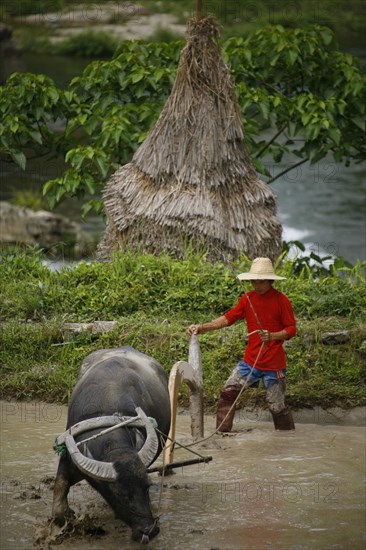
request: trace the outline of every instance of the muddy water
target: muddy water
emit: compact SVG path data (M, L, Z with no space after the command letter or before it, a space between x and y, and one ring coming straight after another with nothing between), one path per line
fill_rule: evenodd
M161 534L148 545L151 550L170 550L174 549L207 550L363 549L366 542L364 514L365 503L364 472L365 428L360 427L298 423L296 431L291 433L275 432L270 422L240 416L235 425L237 432L230 436L214 436L194 448L197 452L214 457L211 463L182 468L163 480L156 474L152 474L151 496L154 509L161 517ZM51 532L47 522L51 512L52 482L57 466L57 459L52 450L53 437L64 430L67 408L43 403L1 403L2 434L1 471L2 481L0 550L29 550L37 538L44 541ZM78 550L138 549L141 544L131 542L129 529L113 518L111 511L94 491L83 482L72 489L70 496L71 506L80 518L88 517L94 529L75 530L58 548ZM177 422L177 440L183 443L190 443L188 415L179 415ZM213 433L213 417L205 417L205 436ZM176 450L175 460L192 457L186 451ZM37 548L56 548L43 542ZM160 488L163 481L163 488L160 500Z

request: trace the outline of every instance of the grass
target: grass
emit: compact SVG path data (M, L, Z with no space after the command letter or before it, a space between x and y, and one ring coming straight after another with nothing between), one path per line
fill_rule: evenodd
M194 255L188 252L184 260L178 261L166 256L119 254L110 264L84 263L72 268L53 273L42 262L42 252L14 250L3 254L0 264L0 278L3 291L0 309L1 333L1 393L5 399L39 399L51 402L66 403L75 383L79 366L86 355L97 349L130 345L157 359L168 373L175 362L188 358L188 340L185 329L191 322L202 322L217 316L231 307L246 288L236 281L235 274L248 268L249 262L245 257L229 265L208 263L203 255ZM295 407L307 407L317 405L351 407L365 404L364 366L366 357L366 313L364 307L366 292L364 276L365 263L345 270L341 276L334 271L320 274L316 267L304 267L296 276L296 262L285 258L282 267L277 269L289 279L276 286L291 298L298 323L298 336L287 344L288 370L288 401ZM206 409L211 410L215 406L219 389L243 353L245 324L239 323L230 328L200 336ZM61 329L65 321L117 320L118 329L101 335L79 334L71 338ZM321 334L325 331L349 330L350 342L328 347L321 343ZM263 404L264 391L246 391L242 402L246 404ZM182 392L181 405L188 405L188 392Z

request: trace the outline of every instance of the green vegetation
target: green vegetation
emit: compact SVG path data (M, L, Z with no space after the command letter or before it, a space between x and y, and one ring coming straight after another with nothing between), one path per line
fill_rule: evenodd
M105 183L117 167L128 162L156 121L174 82L182 41L167 43L147 43L143 41L125 41L117 49L112 61L93 61L85 70L82 76L74 78L66 90L58 89L50 78L43 75L13 74L0 90L0 160L14 162L25 170L28 158L56 154L64 158L68 168L62 176L46 183L43 190L52 208L67 197L93 197L84 207L85 214L92 208L100 212L102 207L99 195ZM246 144L255 167L269 182L306 162L315 163L327 156L337 162L361 162L366 156L364 133L365 93L366 79L358 60L338 50L332 33L328 28L318 26L301 29L287 29L278 26L263 28L247 38L232 38L223 43L223 55L231 68L246 133ZM285 154L288 158L286 171L271 177L271 166L281 161ZM66 122L60 129L59 120Z
M60 55L93 58L111 57L118 46L118 41L106 32L95 32L90 30L86 30L67 39L59 44L55 49L55 53Z
M40 190L39 191L35 190L20 190L15 192L13 198L11 202L17 206L29 208L36 211L48 208L47 207L46 201Z
M155 30L146 40L148 42L162 42L160 43L175 42L181 40L181 36L178 36L175 32L170 30L170 29L160 26L158 26Z
M235 274L249 268L249 261L244 257L230 264L208 263L203 255L193 255L188 250L185 259L179 261L166 256L155 257L150 255L126 253L117 255L111 263L81 263L72 269L64 268L59 272L51 271L42 262L42 253L33 251L23 252L16 251L4 253L0 265L2 296L0 313L1 331L1 389L3 398L31 399L66 402L74 384L81 361L89 352L102 348L130 345L156 358L168 372L177 360L188 360L188 341L185 330L190 323L204 321L221 314L232 306L247 287L235 280ZM294 406L339 405L346 407L365 404L366 396L363 371L366 355L366 284L365 279L366 261L350 268L339 259L336 263L337 269L321 261L317 264L301 259L290 261L284 252L282 264L276 268L288 279L275 285L291 299L298 322L298 336L288 343L289 402ZM224 330L200 336L204 375L205 401L207 408L213 407L220 387L243 352L245 326L239 323ZM118 329L98 336L86 332L71 336L61 328L65 322L89 322L96 320L117 320ZM351 340L345 344L326 346L320 342L322 332L348 330ZM262 403L263 391L247 391L243 399L247 403ZM187 404L187 396L182 393L182 404Z

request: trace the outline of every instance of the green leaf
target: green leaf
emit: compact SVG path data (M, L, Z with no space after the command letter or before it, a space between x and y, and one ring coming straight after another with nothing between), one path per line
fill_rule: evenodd
M26 157L24 153L20 151L16 151L12 150L10 152L11 156L17 165L23 170L25 170L26 164Z
M298 57L298 52L292 49L289 49L287 52L288 62L289 60L290 65L294 65Z
M99 156L95 158L95 162L103 178L105 178L108 172L108 166L107 159L106 159Z
M270 59L270 64L272 67L276 65L277 62L280 57L280 54L276 54L278 55L273 56L271 60Z
M262 101L258 103L258 105L259 109L263 117L267 120L268 120L269 116L269 110L268 101Z
M304 125L305 126L307 125L312 117L312 113L306 112L301 116L301 121Z
M43 187L43 195L46 195L50 193L51 191L56 185L58 181L58 179L53 179L46 182Z
M137 73L133 74L131 78L132 82L133 83L135 84L141 81L144 77L145 76L144 73L140 72L142 73Z
M252 162L257 172L264 175L268 177L271 177L272 174L268 171L264 164L258 159L256 158L251 158Z
M166 71L162 68L157 68L154 72L154 78L156 82L160 82L158 81L164 76Z
M352 118L352 122L359 128L363 131L365 131L365 121L360 118L356 117L358 118Z
M326 29L324 27L320 33L320 35L325 45L329 45L332 41L334 36L334 34L330 29Z
M10 129L12 133L16 133L19 127L19 122L17 120L13 120L11 124L10 125Z
M84 177L84 183L86 187L88 192L90 195L94 195L95 192L97 187L96 183L93 177L89 174L85 174Z
M313 123L306 126L305 131L306 138L309 140L315 140L318 136L321 130L321 128L320 124L314 123Z
M30 130L29 133L33 140L37 142L38 144L42 145L43 142L41 133L39 131L35 130Z
M244 48L244 49L243 53L246 60L250 63L252 62L252 54L250 50L251 49Z
M330 128L332 129L329 129L328 133L331 138L336 144L337 145L339 145L341 140L341 132L339 129L335 128Z
M74 96L73 92L69 91L65 91L64 94L64 96L67 102L70 103L73 101L74 97Z

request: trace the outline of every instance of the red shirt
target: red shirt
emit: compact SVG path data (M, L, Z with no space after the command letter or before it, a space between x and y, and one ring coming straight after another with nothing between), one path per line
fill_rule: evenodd
M262 295L258 294L255 290L250 291L242 296L236 305L225 314L229 326L239 320L246 319L248 333L258 329L267 330L271 332L277 332L285 329L290 338L296 335L296 323L293 312L291 303L285 295L272 287L272 288ZM283 340L273 340L265 344L256 364L256 368L263 370L281 370L286 368L286 356L283 347ZM244 360L252 367L256 361L262 342L257 332L249 337L248 344L245 351ZM261 326L259 326L255 316L247 298L247 294L255 312L257 315Z

